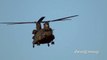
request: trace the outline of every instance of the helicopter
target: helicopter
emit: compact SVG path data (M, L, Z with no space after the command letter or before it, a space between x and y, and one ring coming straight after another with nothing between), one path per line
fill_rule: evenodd
M49 23L51 22L62 21L69 20L73 20L69 18L77 17L79 15L72 15L74 16L70 16L62 18L52 20L44 21L42 20L46 17L45 16L41 17L36 23L36 21L32 22L0 22L0 24L14 25L19 24L33 24L31 23L36 24L36 30L35 28L32 32L33 36L32 38L33 40L32 45L33 43L33 47L34 49L35 45L40 46L42 44L47 44L49 48L51 42L52 45L56 43L54 41L55 37L53 33L53 29L50 27ZM41 23L43 23L43 29L41 24Z

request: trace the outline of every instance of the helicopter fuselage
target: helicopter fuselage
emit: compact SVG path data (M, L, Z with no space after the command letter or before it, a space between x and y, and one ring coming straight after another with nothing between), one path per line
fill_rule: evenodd
M48 30L42 29L40 30L35 34L34 33L33 39L34 39L33 43L36 44L46 44L47 42L47 44L53 41L54 39L55 38L51 29Z
M35 44L37 45L44 44L48 44L48 46L50 46L49 43L50 43L54 44L53 40L56 38L54 37L52 27L51 29L48 22L44 23L44 27L42 29L41 27L41 23L37 22L39 23L36 23L36 30L33 30L33 35L34 33L33 40L33 48Z

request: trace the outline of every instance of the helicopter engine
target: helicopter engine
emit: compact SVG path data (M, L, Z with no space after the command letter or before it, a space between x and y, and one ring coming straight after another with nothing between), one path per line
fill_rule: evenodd
M48 36L53 35L53 32L52 27L51 29L48 22L45 22L44 24L44 28L43 28L45 32L45 35Z

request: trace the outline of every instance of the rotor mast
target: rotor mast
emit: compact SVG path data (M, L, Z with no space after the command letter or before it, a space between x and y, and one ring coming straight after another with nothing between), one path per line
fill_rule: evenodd
M46 17L41 17L36 23L36 27L37 31L41 29L41 24L42 20Z

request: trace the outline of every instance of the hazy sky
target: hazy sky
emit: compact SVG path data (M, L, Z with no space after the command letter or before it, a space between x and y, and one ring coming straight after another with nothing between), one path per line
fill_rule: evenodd
M15 25L11 26L7 25L0 25L0 60L107 60L107 56L106 58L107 52L107 47L106 49L107 43L107 0L0 0L0 22L13 22L20 21L18 22L25 21L37 21L40 17L45 16L47 17L43 20L48 20L60 18L67 16L76 15L80 15L77 17L71 19L73 20L69 21L59 22L50 23L51 27L54 29L55 39L55 45L51 45L49 48L47 45L35 46L35 48L32 48L32 30L35 29L35 24L21 25ZM95 52L91 53L88 51L93 51ZM84 52L88 52L87 54L82 53ZM99 53L94 53L97 52Z

